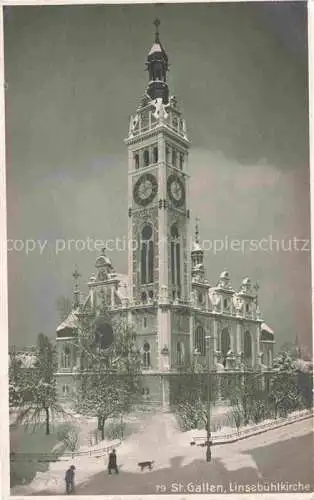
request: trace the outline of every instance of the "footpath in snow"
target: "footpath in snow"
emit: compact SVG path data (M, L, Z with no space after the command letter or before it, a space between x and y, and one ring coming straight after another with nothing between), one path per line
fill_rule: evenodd
M204 431L195 431L184 432L180 431L177 421L172 413L160 413L144 415L141 421L137 432L128 437L117 449L118 462L121 472L126 471L134 473L141 473L137 463L148 460L154 460L154 470L169 467L174 457L182 457L181 466L187 465L195 460L204 458L204 448L190 445L196 432L200 432L204 437ZM82 484L89 481L91 477L101 472L107 473L107 455L98 457L86 455L50 463L48 471L37 474L29 485L13 487L11 491L11 495L28 495L48 490L53 494L63 494L65 489L64 478L65 471L72 463L76 468L75 484ZM293 424L274 430L251 439L228 445L219 445L214 447L214 454L221 459L229 470L234 470L243 467L251 467L259 471L251 456L246 454L258 442L260 447L276 440L287 439L291 434L301 435L307 432L312 422L308 420L297 424ZM97 446L113 446L117 442L105 441ZM235 428L222 428L219 433L234 432Z
M190 463L201 455L199 448L195 449L189 445L190 437L179 430L175 416L169 413L157 413L153 415L146 415L141 423L139 431L131 435L117 448L118 462L121 472L126 471L141 473L137 463L146 460L155 460L154 469L167 467L172 457L180 455L185 457L184 464ZM76 484L82 484L86 482L94 475L101 472L107 473L107 455L98 457L83 455L50 463L48 471L42 473L38 472L32 482L28 485L15 486L11 490L11 495L28 495L47 490L54 494L63 494L65 489L64 478L66 469L72 464L76 467L75 480ZM104 441L97 446L113 446L116 442Z

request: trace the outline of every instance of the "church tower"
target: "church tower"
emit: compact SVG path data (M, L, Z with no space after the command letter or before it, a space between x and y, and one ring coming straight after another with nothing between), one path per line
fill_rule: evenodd
M239 374L247 370L267 370L272 366L274 331L264 322L249 278L244 278L239 290L232 288L228 271L223 271L216 286L211 286L206 276L204 246L200 239L199 223L197 219L192 247L188 240L189 230L188 161L189 145L185 122L175 97L170 94L167 79L169 68L168 57L159 37L159 21L155 20L155 38L147 57L146 66L148 78L146 89L134 114L130 119L128 136L125 140L128 153L128 276L117 273L104 249L96 261L97 272L88 281L89 294L83 300L78 285L79 272L74 272L73 307L69 315L57 328L58 374L58 390L61 398L68 398L70 386L81 366L81 356L76 346L87 320L94 330L95 338L100 347L106 348L114 338L113 318L126 321L136 333L134 339L141 354L141 382L143 397L167 409L177 396L181 382L180 377L191 361L201 369L208 384L208 369Z
M128 147L128 176L129 254L128 267L131 304L152 307L156 320L156 370L166 371L173 365L171 352L176 344L171 332L175 330L173 323L173 308L188 302L190 295L190 281L188 243L188 221L189 217L187 187L188 182L187 165L189 142L187 136L185 123L175 98L170 96L167 80L167 75L169 68L168 57L161 43L158 30L159 21L155 20L155 40L148 54L146 65L148 76L148 85L134 116L130 118L129 133L125 141Z

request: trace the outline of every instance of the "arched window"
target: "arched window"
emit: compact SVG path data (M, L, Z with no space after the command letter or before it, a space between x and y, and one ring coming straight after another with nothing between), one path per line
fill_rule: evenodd
M153 231L151 225L145 225L141 233L141 283L144 284L153 283L153 273L154 251L154 246L152 238L153 236Z
M147 296L146 292L142 292L141 297L141 299L142 303L146 303L147 301Z
M162 78L162 66L159 64L155 66L155 79L157 80L161 80Z
M183 170L184 162L184 154L182 153L180 153L180 169Z
M273 353L272 348L269 348L267 351L267 364L270 368L272 366L273 360Z
M221 349L223 361L223 365L225 366L228 353L230 349L230 335L228 329L229 328L224 328L221 333Z
M154 163L157 163L158 161L158 148L156 145L153 149L153 155Z
M145 368L149 368L151 365L151 361L150 344L147 342L145 342L143 348L143 367Z
M144 165L147 166L149 165L149 152L148 150L144 150Z
M66 384L64 384L62 388L63 395L65 396L69 394L69 386Z
M135 169L139 169L139 154L135 154L134 159Z
M201 306L204 302L204 294L201 292L199 292L198 295L198 302Z
M70 368L70 352L71 354L70 348L69 346L65 346L63 349L61 358L61 362L62 368Z
M176 223L171 226L171 267L172 285L179 289L181 286L181 251L179 239L179 233L178 228Z
M146 398L148 398L150 394L150 391L148 387L143 387L142 390L142 395Z
M177 342L177 352L176 350L177 357L176 361L178 365L182 365L184 362L185 355L185 351L183 342Z
M204 328L200 325L198 326L197 326L195 331L194 346L195 350L197 350L201 355L205 355L206 350L205 345L205 332Z
M172 165L175 166L176 166L177 160L177 152L174 148L172 151Z
M250 366L251 366L252 362L252 342L251 335L249 331L246 331L244 335L244 362Z

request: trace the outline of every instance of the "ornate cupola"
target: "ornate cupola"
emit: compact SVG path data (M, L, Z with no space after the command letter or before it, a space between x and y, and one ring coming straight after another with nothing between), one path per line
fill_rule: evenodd
M168 61L168 57L160 41L158 28L161 22L157 19L154 22L156 27L155 36L155 40L148 55L146 65L149 75L149 84L146 92L152 100L162 99L163 104L168 104L169 98L169 92L167 82L166 83L167 72L169 68Z
M96 276L97 281L106 281L114 271L111 261L106 255L106 250L104 247L101 253L101 254L96 260L95 266L97 270L97 278Z
M251 296L252 294L252 283L250 278L249 277L245 277L242 281L239 293L242 294Z
M191 254L192 270L192 282L199 281L203 281L205 276L204 261L204 251L200 245L199 230L199 220L197 217L195 225L195 232L193 241Z
M221 288L220 289L232 291L232 289L230 277L229 272L226 270L225 270L221 272L217 285L217 288Z

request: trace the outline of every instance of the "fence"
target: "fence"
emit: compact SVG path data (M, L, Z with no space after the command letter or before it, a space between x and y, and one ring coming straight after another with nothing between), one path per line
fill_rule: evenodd
M121 441L119 440L110 445L104 446L100 446L96 448L85 450L78 451L74 452L67 452L62 454L61 456L56 453L51 452L49 453L10 453L10 460L13 461L51 462L66 460L82 456L99 457L103 456L107 454L113 449L117 448L121 445Z
M313 409L311 410L303 410L294 415L290 415L285 418L278 418L276 421L272 422L261 423L243 430L237 431L219 436L212 436L212 441L213 445L225 444L228 443L235 442L239 440L265 432L268 430L272 430L289 424L295 422L309 418L313 416ZM193 437L194 443L200 442L204 443L208 437L204 434L203 436L197 436Z

